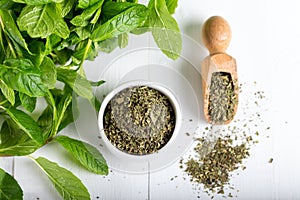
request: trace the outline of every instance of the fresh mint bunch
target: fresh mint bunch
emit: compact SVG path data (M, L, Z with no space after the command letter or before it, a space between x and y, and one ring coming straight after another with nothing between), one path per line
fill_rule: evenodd
M57 164L42 157L34 158L30 155L41 147L55 141L63 147L88 170L97 174L108 175L108 167L105 160L98 149L83 141L57 134L76 119L76 113L72 113L76 104L72 105L78 96L92 101L96 101L91 88L100 86L105 81L91 82L86 78L83 66L84 60L94 60L99 51L110 52L117 48L125 48L128 43L130 33L139 34L150 30L158 46L166 56L175 60L180 55L182 42L177 22L172 16L177 6L177 0L150 0L148 6L140 4L135 0L0 0L0 118L3 122L0 131L0 156L27 156L34 161L49 178L63 199L91 199L87 189L75 175ZM16 180L0 168L0 199L23 199L23 192ZM39 99L45 99L46 106L37 119L32 114Z

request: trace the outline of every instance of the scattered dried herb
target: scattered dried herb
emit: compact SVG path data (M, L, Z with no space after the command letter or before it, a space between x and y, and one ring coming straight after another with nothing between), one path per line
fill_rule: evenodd
M164 146L168 142L171 137L175 127L175 114L172 105L167 96L166 96L157 90L146 86L137 86L122 90L116 95L113 98L109 103L104 114L104 127L105 133L113 145L119 149L128 153L141 155L146 154L150 154L156 152Z
M232 139L224 139L218 138L218 139L211 152L206 155L198 160L190 159L186 164L187 166L186 171L191 177L193 181L204 184L205 188L209 189L211 191L217 190L217 194L218 193L224 194L224 185L228 184L229 180L229 173L232 171L237 169L242 162L243 159L249 157L249 150L245 144L238 145L234 146ZM203 148L202 143L199 143L195 149L196 152L201 153Z
M261 101L266 98L263 91L253 92L248 88L244 88L248 95L247 101L241 101L239 107L242 111L238 117L230 125L222 126L215 126L215 125L204 127L197 135L195 147L193 150L193 154L189 154L187 158L182 158L179 162L179 168L184 170L189 176L197 193L197 197L200 198L203 191L211 198L214 198L217 194L225 198L236 197L233 192L239 192L230 181L233 176L238 175L237 169L245 170L244 162L246 158L250 156L250 148L258 142L258 138L264 136L269 137L269 135L265 135L270 129L264 120L263 121L264 115L260 113L261 109ZM242 84L240 84L239 91L241 94L242 88ZM273 159L269 159L269 163L273 163ZM243 88L247 86L247 84L243 84ZM254 83L255 87L258 83Z
M230 74L229 73L221 72L214 72L212 75L211 80L209 98L208 113L213 123L220 124L233 119L235 112L235 107L237 103L237 96L235 92L233 81Z

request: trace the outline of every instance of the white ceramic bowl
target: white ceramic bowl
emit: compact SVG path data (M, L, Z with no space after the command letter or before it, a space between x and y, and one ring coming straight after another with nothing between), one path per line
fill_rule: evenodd
M160 152L164 151L167 149L172 148L172 144L178 133L180 129L182 117L181 115L180 106L174 94L165 86L161 84L153 82L145 81L130 81L119 86L112 90L104 99L101 105L98 118L98 124L100 131L100 135L105 145L111 153L118 157L122 159L125 158L144 161L145 160L150 160L159 156ZM175 115L175 127L171 137L167 143L160 149L155 153L142 155L138 155L127 153L119 149L112 144L107 137L104 131L103 119L105 110L108 104L113 97L121 91L127 88L134 87L136 86L147 86L157 90L166 96L167 96L173 108Z

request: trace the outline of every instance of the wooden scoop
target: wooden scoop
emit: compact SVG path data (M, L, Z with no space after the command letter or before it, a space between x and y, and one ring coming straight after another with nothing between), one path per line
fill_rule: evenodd
M209 51L210 55L205 58L201 63L202 77L202 86L204 102L204 115L206 119L209 123L213 123L209 115L209 104L210 86L212 74L215 72L221 72L230 73L236 97L238 97L238 82L236 62L234 58L229 55L225 53L226 50L229 45L231 38L231 32L230 27L226 20L219 16L213 16L208 19L204 24L202 30L202 39L204 44ZM231 119L218 124L227 124L233 120ZM234 116L237 109L237 102L234 107Z

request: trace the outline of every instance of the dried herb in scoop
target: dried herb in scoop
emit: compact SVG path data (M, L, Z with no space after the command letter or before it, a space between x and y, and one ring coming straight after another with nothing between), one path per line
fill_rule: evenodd
M222 123L227 121L233 119L235 112L235 107L237 103L237 96L235 93L233 81L229 73L221 72L216 72L212 74L211 81L209 98L209 102L208 109L209 115L213 123L222 124Z

